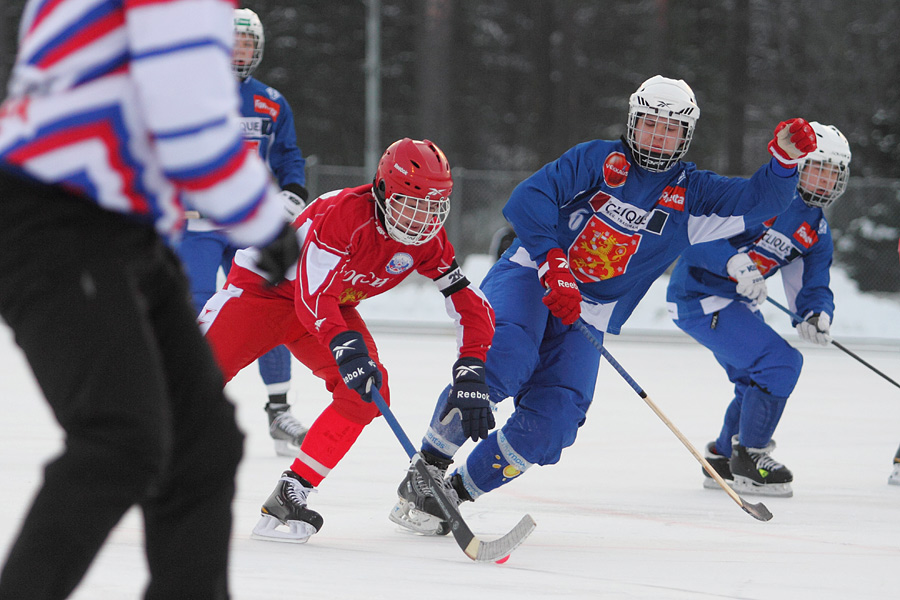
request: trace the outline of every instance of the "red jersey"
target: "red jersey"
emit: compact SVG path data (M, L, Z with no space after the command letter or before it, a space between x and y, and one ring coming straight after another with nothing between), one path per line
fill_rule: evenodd
M328 193L313 201L294 221L302 251L298 263L290 268L287 280L265 293L293 298L297 318L326 347L334 336L349 329L338 308L342 305L356 305L363 300L390 290L415 271L432 280L446 298L447 312L456 323L459 355L484 360L494 334L494 312L481 291L470 285L457 264L454 251L443 228L434 238L419 246L405 245L391 238L375 214L375 200L369 184ZM267 285L256 265L257 249L249 248L237 252L227 281L240 288L259 290Z

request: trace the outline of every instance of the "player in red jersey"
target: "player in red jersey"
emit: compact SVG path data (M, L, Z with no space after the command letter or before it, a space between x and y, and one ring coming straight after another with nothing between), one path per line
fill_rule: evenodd
M415 271L433 280L446 299L447 310L458 326L458 359L454 365L447 414L460 417L467 428L485 436L494 423L484 376L484 360L494 333L494 311L478 289L470 285L458 265L444 229L453 182L447 158L434 143L403 138L390 146L380 160L374 183L332 192L315 199L293 222L302 249L299 261L288 270L286 281L271 288L256 267L256 248L239 251L225 285L206 305L198 318L227 381L271 348L283 344L316 375L324 380L334 399L311 426L290 469L284 472L272 494L261 508L262 516L253 533L257 537L303 543L322 527L322 517L306 506L306 499L349 450L366 425L380 413L370 399L372 385L390 403L386 372L379 360L376 344L356 308L361 300L388 291Z

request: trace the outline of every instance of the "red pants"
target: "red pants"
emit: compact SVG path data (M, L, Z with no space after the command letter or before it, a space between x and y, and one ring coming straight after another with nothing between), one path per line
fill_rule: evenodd
M329 348L321 344L300 322L295 314L293 300L260 284L246 284L246 278L237 277L244 289L230 283L212 297L201 313L200 321L227 383L242 369L277 345L286 345L294 356L317 376L325 381L326 388L332 395L333 401L317 419L306 436L292 469L314 485L318 484L347 452L366 425L380 414L373 403L364 402L359 395L344 384L334 358ZM342 315L349 329L361 332L371 356L382 372L383 382L380 391L386 402L390 402L387 373L380 362L375 342L355 307L341 307Z

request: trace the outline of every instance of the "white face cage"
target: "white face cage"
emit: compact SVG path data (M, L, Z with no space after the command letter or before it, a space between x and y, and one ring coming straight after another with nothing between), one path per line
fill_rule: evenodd
M817 136L817 148L806 156L800 167L800 180L797 188L806 205L824 208L830 205L844 193L849 177L849 164L852 158L849 143L844 135L833 125L825 125L814 121L809 123Z
M234 25L235 41L232 59L232 69L234 74L238 79L243 80L250 76L252 72L256 69L262 60L264 44L264 34L263 27L256 13L248 9L237 9L234 13Z
M826 208L841 196L845 191L849 177L849 166L815 160L807 160L800 169L800 178L798 189L802 199L808 205L822 208Z
M427 198L418 198L396 193L385 200L385 226L391 238L406 245L422 245L437 235L447 218L450 206L449 197L435 196Z
M627 139L633 156L639 165L649 172L663 172L669 169L684 156L692 140L695 124L675 117L649 112L633 111L629 113Z

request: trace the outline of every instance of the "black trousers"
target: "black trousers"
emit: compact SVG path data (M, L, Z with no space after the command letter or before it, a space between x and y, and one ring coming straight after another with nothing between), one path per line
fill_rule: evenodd
M10 326L66 436L64 452L46 466L44 480L0 575L0 600L65 599L77 586L113 527L130 507L138 504L143 512L150 579L146 599L223 599L228 597L227 566L235 472L242 453L243 437L236 424L234 408L223 396L223 381L211 353L196 324L186 282L177 259L151 227L102 209L61 189L17 180L0 172L0 314Z

